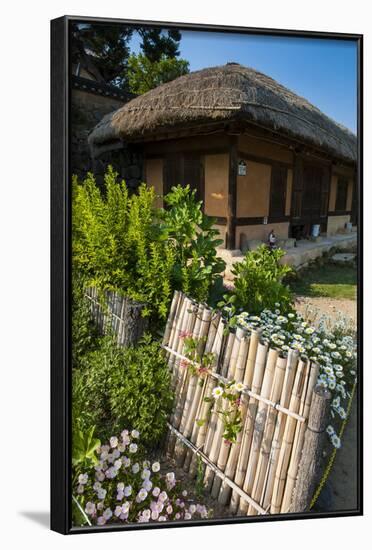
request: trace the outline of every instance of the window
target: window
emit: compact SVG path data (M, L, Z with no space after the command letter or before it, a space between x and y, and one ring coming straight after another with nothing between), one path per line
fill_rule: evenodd
M338 178L337 187L336 199L335 210L338 211L345 211L346 209L347 202L348 180L345 178L340 178L342 177Z

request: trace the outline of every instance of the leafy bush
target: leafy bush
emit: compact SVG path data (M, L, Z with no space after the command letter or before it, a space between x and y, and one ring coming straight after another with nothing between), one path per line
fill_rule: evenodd
M85 468L76 467L74 472L73 491L73 521L75 525L90 524L102 525L182 520L189 520L193 518L206 518L211 514L212 510L207 510L206 506L194 503L176 480L174 472L162 472L162 465L157 461L151 462L146 460L142 446L139 440L140 434L137 430L123 430L120 437L112 436L108 444L98 447L95 452L95 464Z
M98 334L97 329L91 317L89 304L84 294L84 283L82 277L74 270L72 278L72 364L74 368L78 368L84 355L90 351L93 351L96 347Z
M289 266L280 264L279 261L285 253L282 249L270 250L267 246L262 245L255 251L249 251L242 262L236 262L232 271L235 277L234 284L231 295L225 295L225 303L219 304L222 306L230 306L235 310L245 310L252 314L259 314L265 309L275 309L279 303L282 312L293 311L293 297L289 288L284 284L283 280L293 270Z
M130 195L124 181L118 182L116 173L109 167L104 179L104 189L100 190L91 173L80 184L75 176L73 180L73 200L72 217L73 239L73 267L81 273L89 284L103 290L116 290L147 305L144 314L165 320L173 291L177 289L192 293L197 300L207 299L213 285L221 278L220 273L224 268L224 262L216 257L215 247L222 242L216 239L217 231L212 229L213 221L202 213L201 204L196 201L194 192L190 192L190 188L175 187L165 198L170 210L155 209L155 190L142 183L137 194Z
M141 431L144 444L151 446L159 442L164 434L173 399L170 387L170 373L160 346L146 337L134 348L119 348L109 336L101 339L102 344L99 349L88 354L83 358L84 367L73 371L73 394L74 416L80 420L80 429L84 432L96 424L98 433L101 438L123 425Z
M85 180L80 185L75 177L73 183L73 240L72 244L73 254L73 264L84 276L89 284L100 289L118 290L134 299L148 303L149 307L147 314L155 312L161 317L165 318L172 291L170 281L173 264L172 250L156 225L154 204L155 198L154 190L143 185L139 189L138 194L130 196L124 181L118 183L116 174L110 166L104 178L104 192L100 191L92 174L88 174Z
M213 226L215 220L202 213L202 202L195 199L196 190L191 191L189 185L185 187L172 187L171 191L164 198L165 203L170 207L161 214L164 224L163 229L172 245L175 253L175 262L173 270L173 286L177 289L181 289L199 301L207 300L215 285L222 281L221 273L225 268L225 262L217 256L217 247L224 242L218 238L219 233Z

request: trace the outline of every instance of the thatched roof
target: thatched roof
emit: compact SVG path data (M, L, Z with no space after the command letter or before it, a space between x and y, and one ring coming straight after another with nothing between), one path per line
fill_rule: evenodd
M89 140L93 148L118 140L130 141L148 141L157 134L174 131L190 127L207 125L220 122L227 123L252 124L310 145L340 159L354 162L357 158L357 140L354 134L327 116L305 99L298 96L271 78L255 70L234 63L213 67L190 73L158 87L130 101L117 111L104 117L91 133Z

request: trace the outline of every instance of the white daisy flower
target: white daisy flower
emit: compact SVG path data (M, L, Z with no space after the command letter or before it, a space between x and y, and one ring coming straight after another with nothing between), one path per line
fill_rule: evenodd
M212 396L216 399L220 397L223 393L223 388L219 386L218 386L212 390Z

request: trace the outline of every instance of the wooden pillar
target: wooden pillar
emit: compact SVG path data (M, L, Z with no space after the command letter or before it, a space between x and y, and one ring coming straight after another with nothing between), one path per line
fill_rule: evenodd
M237 188L237 175L238 153L238 136L235 135L230 137L229 156L229 169L228 190L227 213L226 242L226 248L231 250L236 248L235 238L236 220L236 210Z
M324 441L326 425L328 421L331 395L329 391L321 386L318 386L314 389L309 414L308 425L306 431L302 454L298 469L298 474L291 507L291 512L301 512L308 511L311 500L315 491L317 482L319 481L321 457Z

